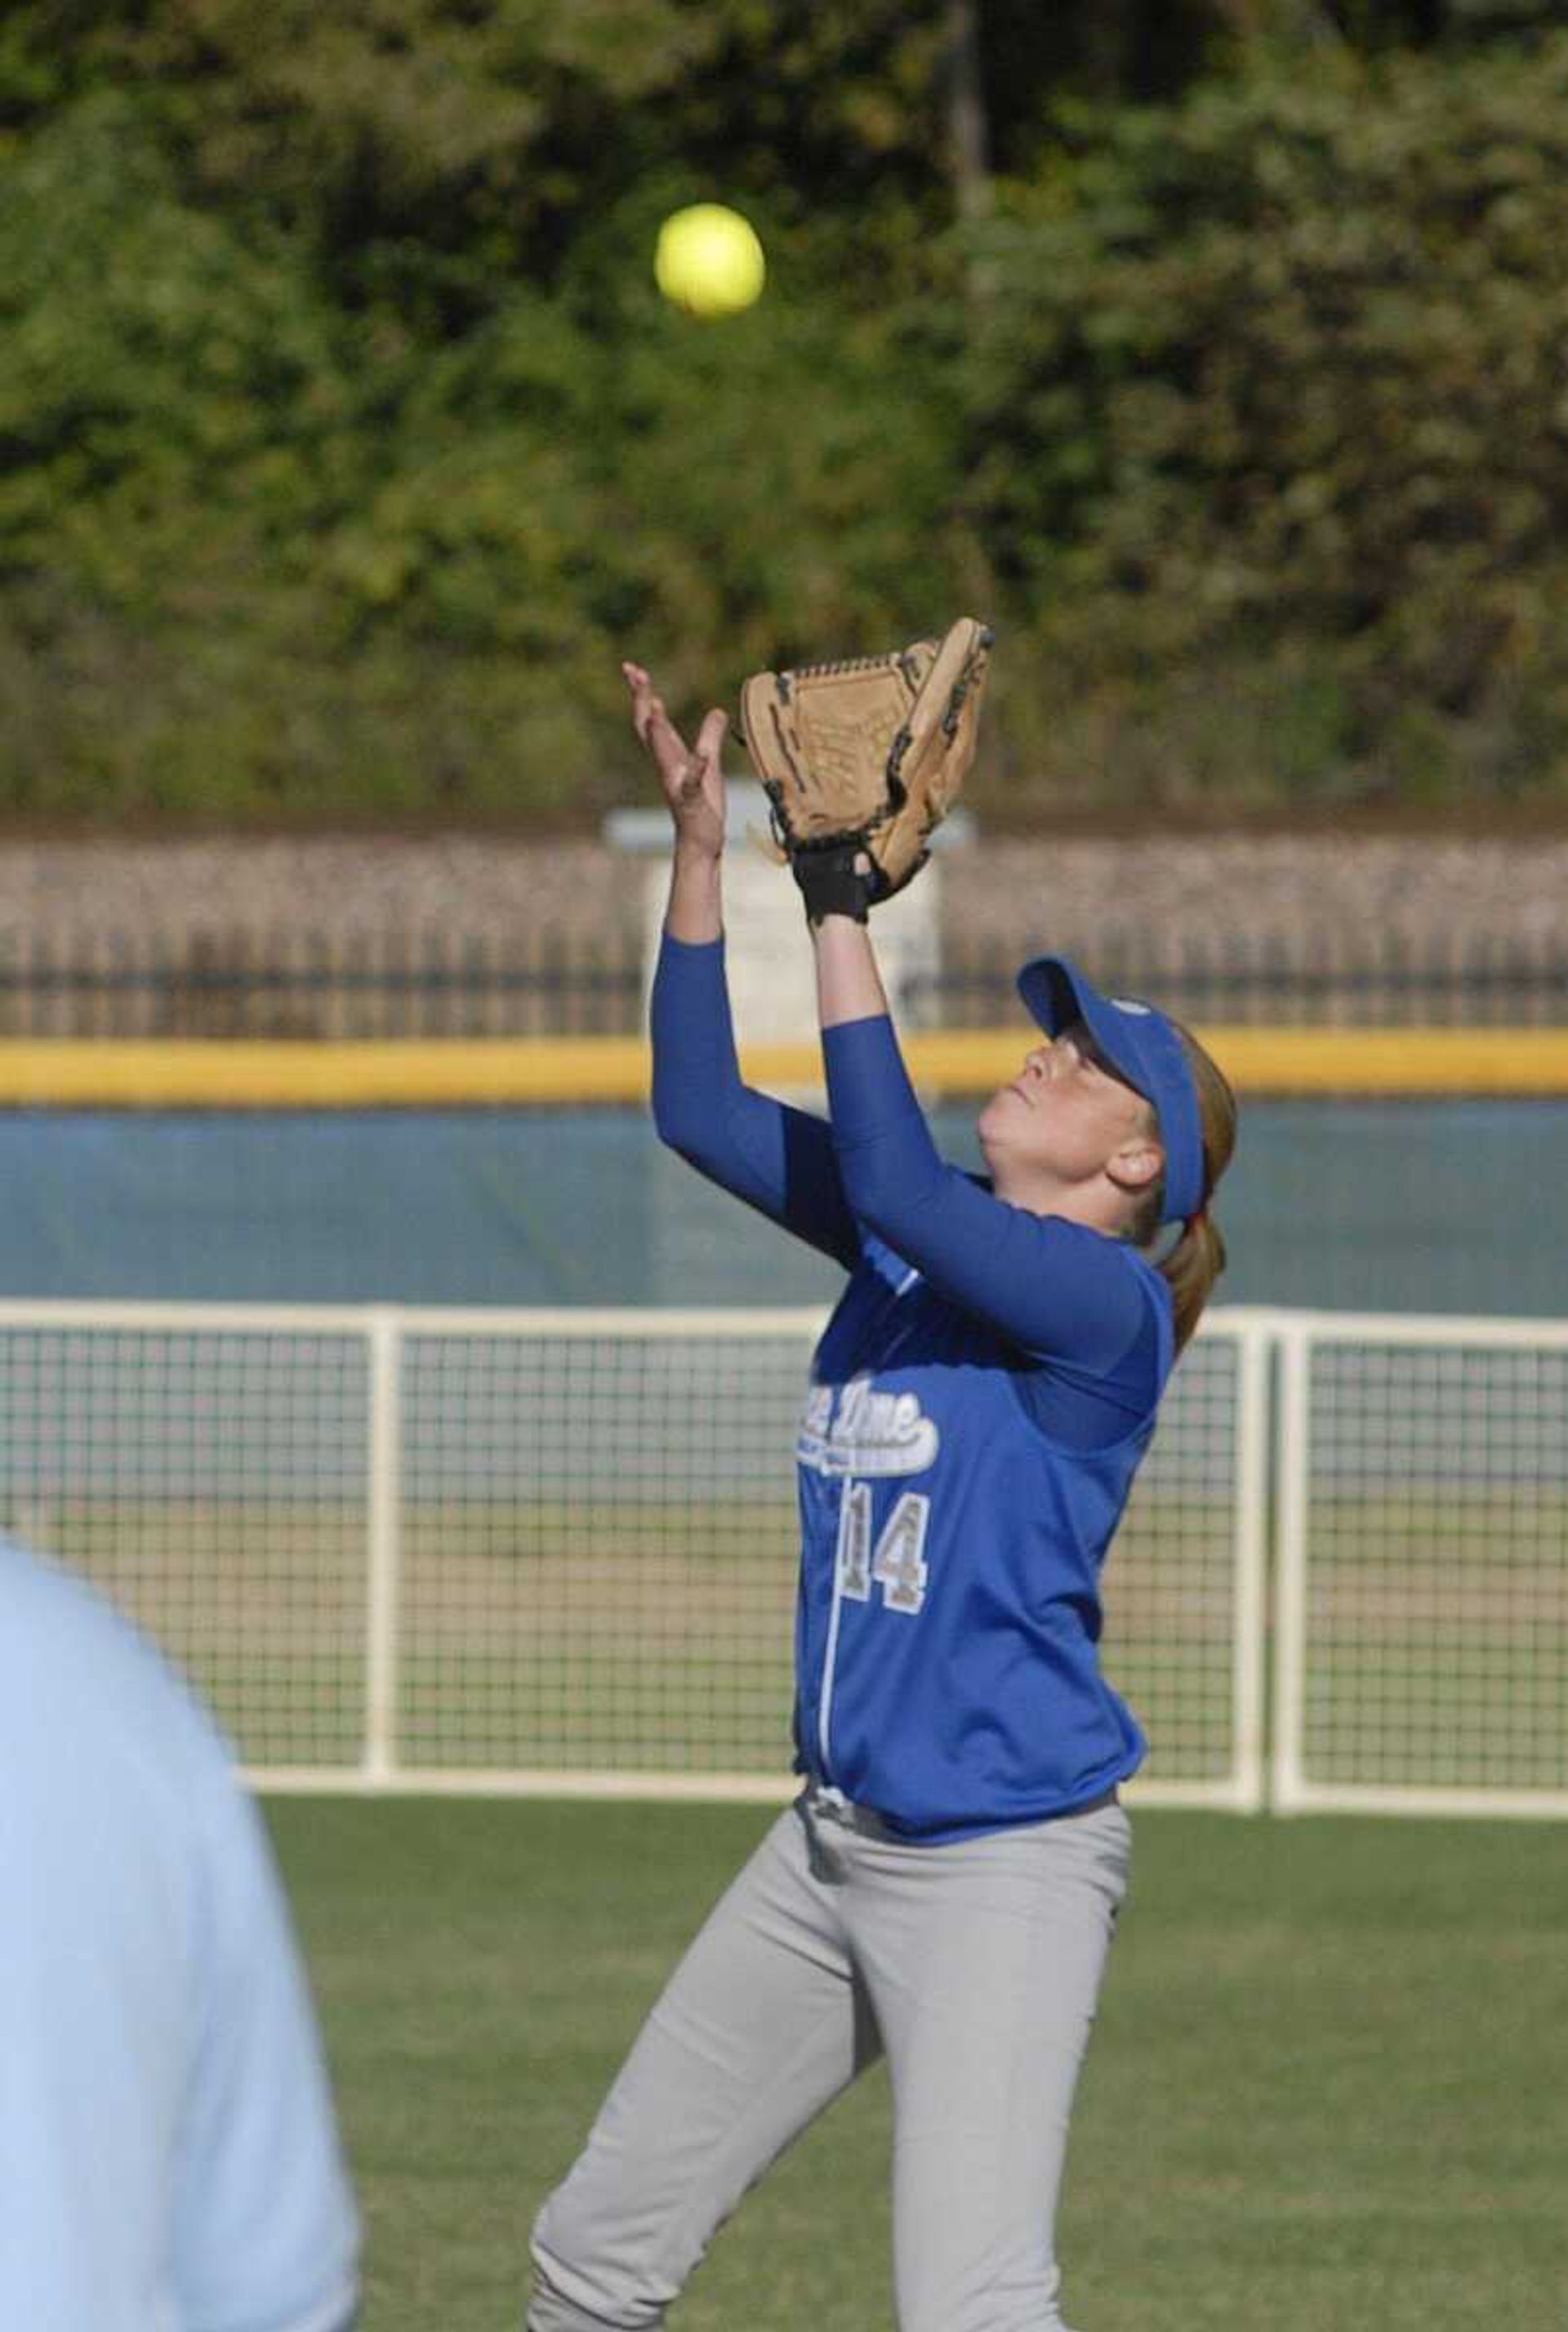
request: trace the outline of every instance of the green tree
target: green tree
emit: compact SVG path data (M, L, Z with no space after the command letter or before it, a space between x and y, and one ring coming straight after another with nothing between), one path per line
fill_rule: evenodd
M1560 337L1563 47L1525 0L869 0L854 10L756 0L18 0L0 25L0 800L32 814L318 817L593 813L621 747L617 657L634 644L693 697L721 693L753 661L881 645L967 603L1003 618L996 725L1007 811L1031 817L1063 798L1166 799L1538 783L1561 755L1563 657L1553 628L1562 425L1550 385ZM656 223L676 203L714 194L741 205L764 233L771 281L756 311L707 330L660 303L647 274Z
M983 238L994 295L965 361L970 390L970 509L999 570L1098 702L1101 731L1171 800L1235 787L1241 740L1252 731L1259 791L1317 785L1448 798L1468 786L1515 792L1562 772L1564 461L1560 353L1568 338L1568 284L1560 264L1568 146L1568 39L1524 57L1506 52L1458 67L1406 58L1372 72L1345 61L1314 76L1205 85L1179 108L1079 118L1064 125L1064 161Z

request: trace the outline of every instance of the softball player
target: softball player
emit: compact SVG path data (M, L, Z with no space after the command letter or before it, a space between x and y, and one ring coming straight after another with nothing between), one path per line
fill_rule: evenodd
M159 1656L85 1586L0 1539L0 2325L9 2332L347 2332L357 2307L359 2229L306 1983L263 1828L210 1720Z
M894 2272L901 2332L1062 2332L1053 2225L1072 2098L1129 1866L1129 1827L1116 1792L1144 1754L1138 1723L1099 1671L1099 1573L1171 1371L1224 1258L1207 1206L1235 1139L1229 1089L1194 1042L1152 1006L1104 998L1065 959L1039 958L1019 974L1022 998L1052 1042L1033 1050L978 1121L990 1180L972 1180L940 1161L904 1072L865 927L834 912L813 926L830 1124L782 1106L741 1085L729 1017L721 927L723 715L711 713L689 754L640 668L626 666L636 731L654 756L676 830L671 903L652 1005L657 1130L702 1171L845 1266L850 1278L816 1352L797 1445L802 1534L794 1740L803 1790L718 1905L654 2009L577 2162L538 2218L529 2332L636 2332L660 2323L722 2220L779 2154L879 2051L889 2058L894 2122ZM1165 1225L1181 1226L1169 1256L1150 1256Z

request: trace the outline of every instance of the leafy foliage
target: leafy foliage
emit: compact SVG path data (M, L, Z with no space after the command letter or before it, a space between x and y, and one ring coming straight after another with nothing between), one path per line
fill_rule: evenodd
M635 648L692 702L723 693L757 661L884 644L969 603L1001 622L990 808L1025 822L1054 808L1561 793L1568 706L1561 626L1563 289L1559 261L1568 46L1524 0L1330 8L1287 0L1085 0L1046 13L1020 0L976 8L996 181L989 222L953 227L947 0L784 11L775 0L22 0L0 33L0 809L37 818L340 819L550 815L581 823L622 789L618 657ZM759 308L720 327L693 326L656 299L647 261L658 219L686 198L736 200L763 233L771 279Z
M1560 778L1565 680L1561 636L1568 418L1561 390L1568 290L1560 258L1568 167L1568 41L1460 72L1407 57L1375 76L1353 67L1301 81L1273 77L1200 89L1181 108L1068 122L1070 158L1051 183L1022 188L984 243L990 296L967 361L972 455L968 505L999 568L1029 603L1073 682L1079 722L1098 683L1102 722L1146 703L1167 730L1160 791L1174 798L1224 781L1208 754L1235 751L1234 722L1257 728L1260 790L1350 788L1433 799L1471 785L1507 795ZM1170 750L1171 674L1178 694L1220 695L1233 713L1184 750Z

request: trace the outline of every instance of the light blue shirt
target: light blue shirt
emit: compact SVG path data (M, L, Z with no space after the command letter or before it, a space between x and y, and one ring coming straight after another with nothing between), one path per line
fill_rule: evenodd
M265 1832L214 1725L161 1658L86 1587L0 1539L0 2327L24 2332L340 2332L356 2311L359 2231L309 1993Z

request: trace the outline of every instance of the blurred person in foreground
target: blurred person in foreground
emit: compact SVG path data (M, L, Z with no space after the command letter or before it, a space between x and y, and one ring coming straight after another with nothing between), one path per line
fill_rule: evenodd
M8 2332L345 2332L357 2318L359 2229L309 1991L263 1825L211 1719L162 1657L84 1585L0 1538L0 2324Z

